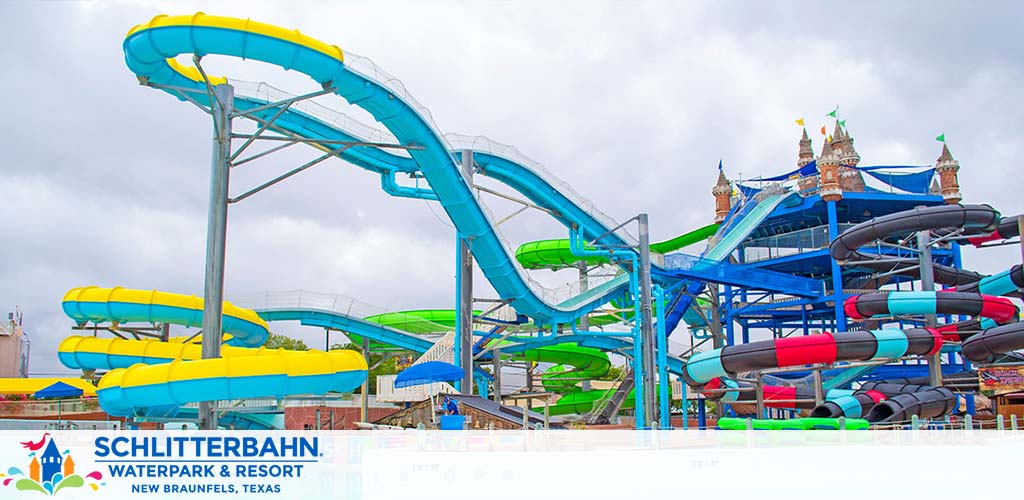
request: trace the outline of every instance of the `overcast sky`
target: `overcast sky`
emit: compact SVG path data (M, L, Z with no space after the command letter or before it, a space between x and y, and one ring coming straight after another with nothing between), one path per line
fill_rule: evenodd
M1024 38L1018 29L1024 10L1019 2L670 3L636 2L280 3L142 2L0 2L4 153L0 168L0 215L5 237L0 249L0 308L22 307L32 343L32 373L62 372L54 350L72 325L59 308L65 290L84 285L139 287L202 295L211 126L207 115L162 93L139 86L124 64L121 43L128 29L158 14L208 13L244 17L292 28L371 59L399 79L432 113L441 131L486 136L519 147L618 220L648 211L654 240L668 238L712 220L711 189L720 157L730 178L780 174L794 167L800 130L793 121L803 115L817 146L825 114L838 104L865 164L932 165L941 148L933 138L942 131L962 166L960 179L966 202L987 202L1010 215L1022 211L1020 173ZM230 209L226 286L229 297L266 290L302 289L345 294L388 309L452 307L454 299L454 233L437 204L389 197L379 189L379 177L334 160ZM253 81L265 80L296 93L313 87L306 80L268 66L209 58L208 71ZM232 179L235 194L310 157L311 152L291 151L245 169ZM540 238L565 237L565 230L534 213L504 227L513 244ZM1016 248L967 253L967 266L992 273L1020 258ZM537 276L552 285L570 280L571 274ZM318 331L297 332L315 346L323 342ZM340 98L323 102L347 111Z

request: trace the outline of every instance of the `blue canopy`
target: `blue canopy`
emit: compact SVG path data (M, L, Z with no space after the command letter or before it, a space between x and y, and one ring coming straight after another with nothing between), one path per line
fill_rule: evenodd
M442 382L459 380L463 378L465 374L464 370L449 363L438 361L431 361L413 365L399 373L395 378L394 385L397 388L428 384L438 382Z
M915 173L898 173L869 170L865 170L865 173L893 187L910 193L923 194L928 193L932 179L935 173L935 169L931 168L921 172Z
M33 396L38 399L47 398L80 396L83 394L83 390L59 381L34 393Z

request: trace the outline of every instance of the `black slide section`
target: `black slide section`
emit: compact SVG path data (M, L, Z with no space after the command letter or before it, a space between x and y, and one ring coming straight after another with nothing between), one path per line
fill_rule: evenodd
M883 240L891 236L907 234L918 231L951 228L962 228L970 233L987 234L994 232L998 228L1001 221L999 213L989 205L956 205L926 206L875 218L857 225L845 231L834 240L830 247L830 255L841 263L847 261L860 247L877 240Z
M861 390L866 391L877 391L886 395L887 399L872 407L864 418L873 423L882 423L903 421L908 420L914 415L924 418L938 418L950 413L955 409L956 397L954 393L946 388L923 385L905 384L884 381L882 382L869 382L862 385Z
M1013 323L988 329L965 340L962 345L962 355L970 361L978 363L985 363L993 361L1000 355L1024 348L1024 323Z
M826 401L813 409L809 416L821 418L836 418L846 416L841 406L832 401ZM865 392L859 391L853 394L853 396L861 406L861 415L867 414L870 408L876 404L875 399Z
M884 423L909 420L914 414L925 419L942 417L952 412L955 408L956 397L953 392L945 388L922 386L929 388L916 392L895 395L875 405L864 418L872 423Z

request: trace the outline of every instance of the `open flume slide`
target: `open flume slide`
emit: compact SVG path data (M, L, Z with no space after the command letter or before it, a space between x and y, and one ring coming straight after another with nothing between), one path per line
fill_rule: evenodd
M751 198L743 205L735 209L720 226L708 247L695 265L709 267L726 260L729 256L750 234L763 221L779 206L799 201L800 197L798 193L773 194L763 193L755 197ZM705 286L704 282L695 280L681 288L672 300L665 316L667 334L671 335L693 303L694 298ZM666 268L673 268L673 255L666 256ZM684 259L677 259L688 265L693 265Z
M493 224L476 199L443 137L437 132L425 111L393 80L377 81L373 75L384 74L365 60L358 59L361 71L348 66L342 50L293 31L253 21L199 14L191 16L160 16L129 31L123 45L127 64L143 83L168 89L175 87L205 92L205 85L195 68L184 68L172 58L184 54L214 54L252 59L300 72L371 114L403 144L415 144L421 148L408 152L462 236L472 241L472 251L481 270L502 297L510 300L517 310L544 324L570 322L623 293L628 285L628 275L613 279L562 303L545 298L544 293L533 290L529 280L495 231ZM608 234L609 242L621 243L621 238ZM196 93L193 98L202 103L208 97Z
M354 351L291 351L222 346L222 358L201 360L201 346L191 343L70 336L58 346L58 358L68 368L111 370L103 376L96 391L103 410L115 416L173 415L183 404L203 401L351 391L366 379L367 366L362 356ZM202 300L195 297L162 292L113 288L86 287L74 289L65 295L64 310L75 321L110 322L156 322L191 326L202 321ZM261 343L267 338L266 323L252 311L224 303L224 331L253 340L255 327L260 327Z
M556 269L568 267L574 267L583 261L589 266L608 264L608 259L601 257L580 257L573 254L570 248L570 241L566 239L552 239L529 242L519 246L516 251L516 258L525 269ZM665 241L651 244L650 248L653 253L665 254L708 239L713 236L720 225L713 223Z

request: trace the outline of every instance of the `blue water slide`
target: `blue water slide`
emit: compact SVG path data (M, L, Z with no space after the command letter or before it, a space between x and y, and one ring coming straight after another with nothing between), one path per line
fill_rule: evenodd
M745 203L734 209L720 227L708 248L702 254L699 261L709 266L724 262L735 249L779 206L786 202L791 202L799 198L798 193L785 193L765 196L762 200L757 195L747 199ZM666 315L666 331L669 335L674 331L693 302L693 298L704 288L706 282L695 280L683 286L673 299ZM672 262L672 254L666 257L666 263Z
M292 40L257 34L246 29L209 26L199 22L186 23L153 21L150 26L134 30L125 39L124 46L127 64L145 83L169 89L173 87L202 90L206 84L189 77L167 62L167 58L182 54L217 54L254 59L304 73L322 85L335 88L337 93L351 103L367 111L403 144L415 144L421 149L408 151L461 235L468 240L481 270L502 297L510 300L513 307L541 323L569 323L621 294L629 280L613 280L564 305L550 302L536 293L508 249L503 244L460 169L459 164L441 135L436 131L427 114L394 80L384 79L383 83L371 76L385 74L360 58L362 72L355 70L341 60L340 52L335 56ZM201 102L203 94L194 94L193 98Z

